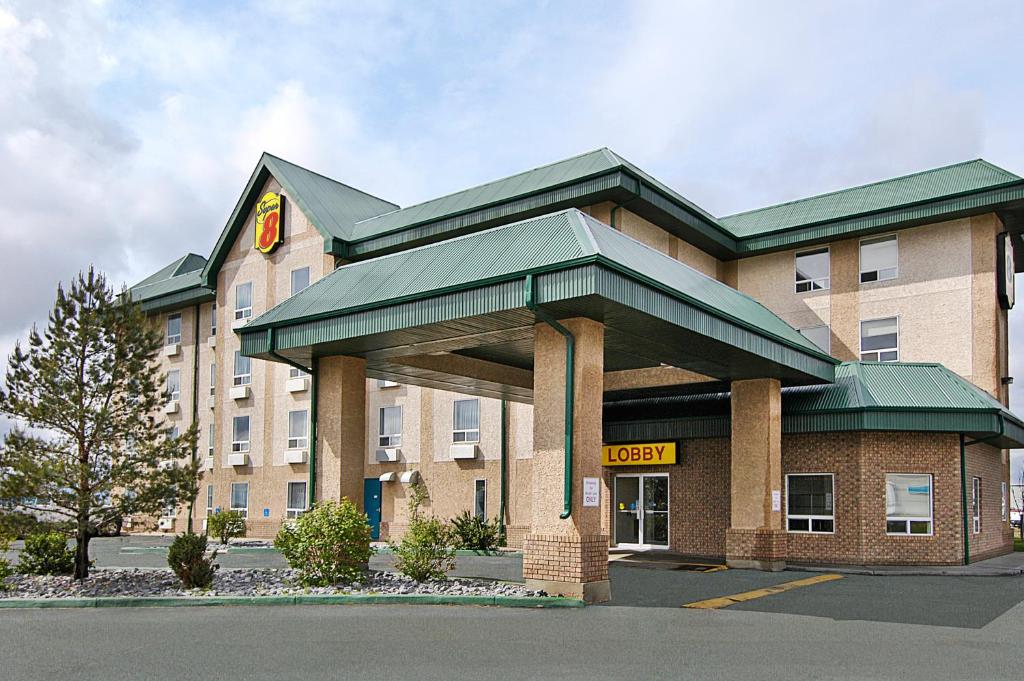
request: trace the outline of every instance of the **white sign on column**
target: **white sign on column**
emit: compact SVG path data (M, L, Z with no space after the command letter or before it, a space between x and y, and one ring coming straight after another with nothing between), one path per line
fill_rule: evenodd
M582 505L585 507L598 507L600 504L600 478L590 477L583 477L583 501Z

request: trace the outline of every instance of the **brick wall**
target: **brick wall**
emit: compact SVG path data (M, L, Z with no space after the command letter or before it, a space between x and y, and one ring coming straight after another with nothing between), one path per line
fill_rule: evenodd
M608 564L607 557L608 537L604 535L596 535L577 537L535 534L527 536L524 542L523 575L525 579L574 583L583 583L608 580Z
M988 445L978 445L967 446L966 453L968 508L968 521L972 526L970 505L971 501L972 477L981 477L981 532L976 535L970 527L969 544L972 562L997 555L1001 555L1012 550L1012 531L1007 521L1002 519L1002 498L1001 483L1009 483L1008 460L1003 451Z

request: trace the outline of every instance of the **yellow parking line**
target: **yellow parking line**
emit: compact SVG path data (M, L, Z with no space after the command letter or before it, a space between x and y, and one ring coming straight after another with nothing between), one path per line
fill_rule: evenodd
M842 574L823 574L812 577L797 580L737 594L704 600L685 604L680 607L700 609L718 609L727 607L737 603L748 601L806 586L842 579Z

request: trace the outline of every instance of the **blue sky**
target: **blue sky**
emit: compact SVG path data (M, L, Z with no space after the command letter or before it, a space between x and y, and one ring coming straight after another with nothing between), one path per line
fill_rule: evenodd
M44 320L57 281L94 262L118 281L134 282L187 250L207 255L263 149L404 205L602 146L609 146L717 216L977 156L1024 174L1024 137L1021 132L1024 2L583 2L323 3L312 0L229 2L0 2L0 183L5 186L0 285L8 293L0 298L0 350L4 355L33 322ZM1015 348L1024 326L1020 312L1013 314L1014 371L1024 385L1024 348Z

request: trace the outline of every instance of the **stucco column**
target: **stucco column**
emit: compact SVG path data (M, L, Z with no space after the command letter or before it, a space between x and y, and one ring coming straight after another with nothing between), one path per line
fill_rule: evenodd
M775 378L733 381L731 388L731 524L726 536L726 558L729 566L779 571L785 567L786 535L782 527L781 497L782 483L781 446L781 400L780 383Z
M345 496L362 508L364 499L362 494L366 440L366 361L360 358L338 356L324 358L319 361L318 427L316 499L340 501Z
M534 456L532 462L532 526L524 542L523 572L528 586L554 594L581 597L594 603L610 599L608 576L608 536L602 532L601 507L582 507L583 477L601 478L604 325L582 317L561 322L575 337L574 372L574 399L571 516L565 520L560 517L564 508L564 440L566 339L547 324L536 324L534 351Z

